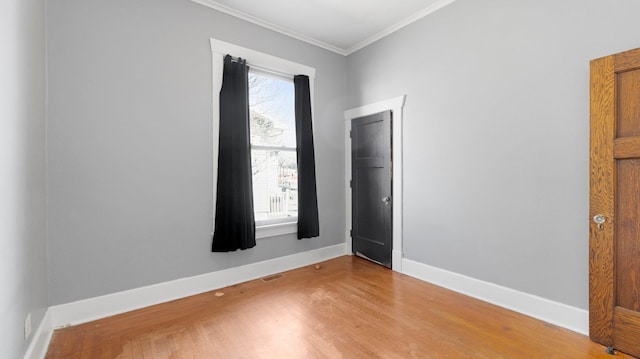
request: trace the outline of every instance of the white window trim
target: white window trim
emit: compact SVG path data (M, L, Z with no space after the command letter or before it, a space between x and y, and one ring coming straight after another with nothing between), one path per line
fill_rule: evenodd
M293 147L278 146L258 145L251 145L251 150L273 151L281 151L296 152L297 148Z
M261 225L260 226L256 225L256 239L265 238L284 235L297 233L297 220L294 222L290 222L273 224Z
M280 76L291 77L295 75L305 75L309 77L311 99L312 117L313 122L314 100L314 82L316 70L314 68L264 53L226 42L212 38L210 40L212 55L212 102L213 110L212 114L213 158L213 215L215 219L218 154L219 126L219 94L222 84L222 75L224 56L230 54L235 57L240 57L246 60L248 65L261 71L273 73ZM292 221L282 223L256 224L256 239L297 233L297 217L292 217Z

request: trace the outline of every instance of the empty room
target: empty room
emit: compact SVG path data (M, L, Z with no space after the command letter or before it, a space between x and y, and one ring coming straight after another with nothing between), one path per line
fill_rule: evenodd
M640 357L640 24L640 2L633 0L503 0L303 1L281 0L4 0L0 6L0 236L0 358L577 358Z

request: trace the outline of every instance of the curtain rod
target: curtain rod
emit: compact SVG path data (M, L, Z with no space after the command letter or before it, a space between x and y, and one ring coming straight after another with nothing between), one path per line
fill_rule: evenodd
M288 73L282 72L268 68L263 67L258 65L251 64L248 59L245 58L235 57L229 54L222 57L231 56L233 62L234 61L244 60L250 68L266 74L278 77L285 78L292 81L295 75Z

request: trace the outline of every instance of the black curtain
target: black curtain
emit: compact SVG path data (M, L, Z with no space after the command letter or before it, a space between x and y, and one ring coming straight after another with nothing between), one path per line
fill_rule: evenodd
M295 113L297 148L298 186L298 239L315 237L319 236L319 226L316 184L315 163L314 147L312 131L312 118L309 81L308 76L302 75L294 76L295 98Z
M255 224L253 203L249 119L248 72L249 68L246 64L246 60L239 59L235 60L228 54L224 59L223 81L220 93L220 118L218 171L215 224L212 247L212 252L225 252L255 247Z

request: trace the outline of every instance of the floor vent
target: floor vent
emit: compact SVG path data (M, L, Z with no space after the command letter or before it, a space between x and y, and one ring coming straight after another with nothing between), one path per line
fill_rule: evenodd
M261 281L267 282L282 278L284 277L284 274L280 273L276 274L261 278L263 280Z

